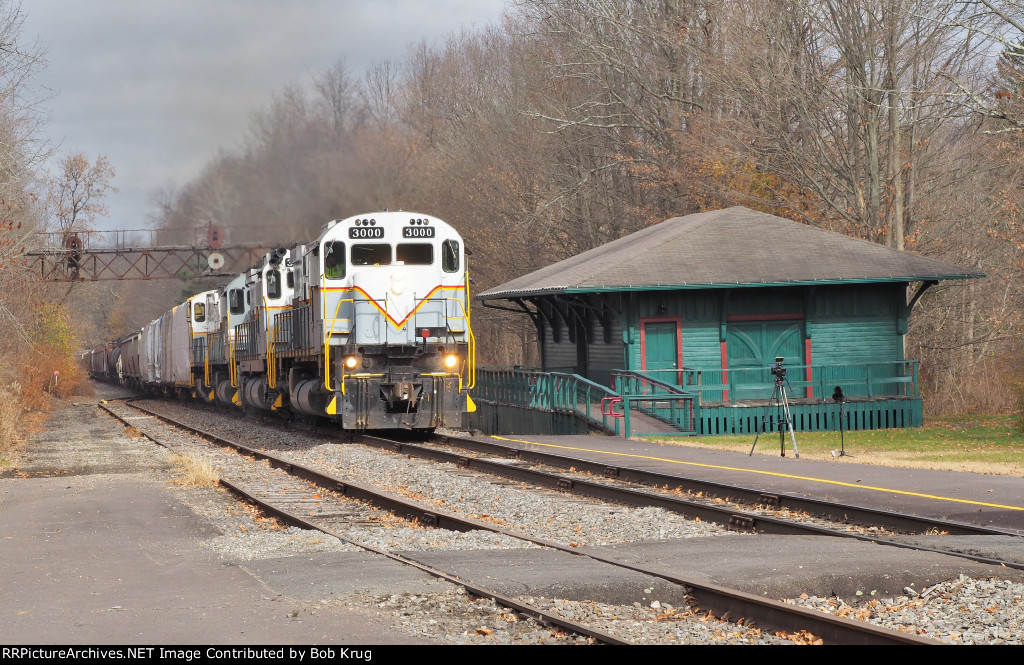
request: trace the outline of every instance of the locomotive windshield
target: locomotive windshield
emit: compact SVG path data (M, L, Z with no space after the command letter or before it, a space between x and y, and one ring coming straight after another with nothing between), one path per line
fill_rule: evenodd
M396 260L402 262L406 265L431 265L433 262L433 245L422 243L400 243L396 245Z
M193 319L195 323L200 323L205 321L205 304L201 302L196 302L194 306L194 315Z
M391 246L386 244L358 244L352 246L351 253L351 262L353 266L372 265L376 264L383 265L389 265L391 262Z

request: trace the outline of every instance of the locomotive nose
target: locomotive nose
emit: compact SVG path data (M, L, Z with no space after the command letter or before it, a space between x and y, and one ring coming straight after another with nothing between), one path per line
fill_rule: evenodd
M405 270L397 270L391 273L391 292L396 295L400 295L405 291L407 282L407 276Z

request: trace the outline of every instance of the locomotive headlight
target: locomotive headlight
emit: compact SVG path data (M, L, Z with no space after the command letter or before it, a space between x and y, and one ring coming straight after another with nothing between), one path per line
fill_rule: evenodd
M444 365L448 370L455 368L459 361L459 357L455 354L450 354L444 357Z
M350 356L345 359L345 367L350 370L355 369L358 364L358 358L354 356Z

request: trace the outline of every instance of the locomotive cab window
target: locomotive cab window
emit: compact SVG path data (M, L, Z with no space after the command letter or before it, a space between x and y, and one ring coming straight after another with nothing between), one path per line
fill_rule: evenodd
M460 264L459 247L458 241L450 240L446 240L442 245L442 268L444 272L453 273L459 271Z
M357 244L352 246L351 251L351 263L355 266L376 265L389 265L391 262L391 246L386 244Z
M345 275L346 262L345 257L345 243L338 241L325 242L323 251L324 271L325 277L329 279L343 279Z
M282 294L281 279L280 271L276 269L272 269L267 272L266 277L266 281L267 297L271 299L276 299L280 298Z
M206 319L206 310L205 303L200 302L196 302L194 306L194 315L193 320L197 323L203 323Z
M230 314L242 314L244 311L244 304L241 289L231 289L228 296Z
M433 262L433 246L425 243L400 243L396 245L396 261L402 262L406 265L431 265Z

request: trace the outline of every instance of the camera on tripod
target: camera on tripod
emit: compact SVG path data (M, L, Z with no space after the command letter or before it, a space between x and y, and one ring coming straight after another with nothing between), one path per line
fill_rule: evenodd
M761 426L755 437L754 443L749 454L753 455L759 436L773 428L777 429L780 439L780 454L785 457L785 431L789 432L794 452L797 458L799 458L793 427L793 418L790 410L789 399L786 393L786 385L788 381L786 377L786 369L783 365L784 357L777 356L774 363L769 366L770 373L774 377L774 388L761 417ZM774 418L770 415L770 409L776 409L776 414Z

